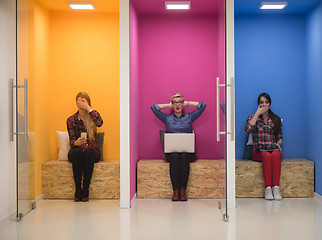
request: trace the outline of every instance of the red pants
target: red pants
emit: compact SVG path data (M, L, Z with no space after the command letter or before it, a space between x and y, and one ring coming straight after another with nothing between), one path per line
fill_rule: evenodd
M281 169L281 165L282 155L281 151L274 151L270 152L266 151L261 151L255 150L257 151L254 151L252 156L254 161L261 161L263 164L263 173L265 185L265 188L271 186L279 186L280 177Z

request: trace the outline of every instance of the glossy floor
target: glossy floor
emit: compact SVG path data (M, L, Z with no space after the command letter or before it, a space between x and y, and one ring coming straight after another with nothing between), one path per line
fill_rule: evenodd
M218 200L198 200L190 199L186 202L172 202L168 200L151 200L137 199L131 209L119 209L119 201L113 200L93 200L87 203L76 203L65 200L43 200L37 203L37 208L24 217L21 222L10 221L0 226L0 240L48 240L52 239L59 240L119 239L124 240L135 239L139 240L152 239L200 240L217 239L273 240L284 239L297 240L322 239L322 203L320 199L311 199L283 199L283 201L266 201L262 199L237 199L237 208L229 210L229 222L223 222L221 212L218 208Z

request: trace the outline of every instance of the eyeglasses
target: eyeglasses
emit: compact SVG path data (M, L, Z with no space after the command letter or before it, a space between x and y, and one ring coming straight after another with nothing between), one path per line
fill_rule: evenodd
M177 102L172 102L173 105L180 105L184 103L181 101Z

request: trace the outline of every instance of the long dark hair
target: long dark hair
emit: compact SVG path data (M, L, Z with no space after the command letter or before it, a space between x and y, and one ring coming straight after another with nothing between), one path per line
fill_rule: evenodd
M281 127L281 121L280 117L272 112L270 108L268 111L268 116L271 118L274 125L274 126L273 132L276 138L279 133L280 133ZM267 99L271 106L271 98L268 93L263 92L265 93L261 93L258 97L258 98L257 102L259 106L260 102L261 97L263 97Z

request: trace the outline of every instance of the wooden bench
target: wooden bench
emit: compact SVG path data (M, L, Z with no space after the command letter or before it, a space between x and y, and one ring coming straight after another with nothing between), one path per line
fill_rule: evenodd
M225 185L226 177L225 160L198 160L190 164L190 174L187 189L187 194L189 198L225 198ZM141 159L137 165L137 198L170 198L172 195L172 188L169 173L169 163L159 159ZM283 197L314 197L314 163L305 159L284 159L282 162L281 185L281 192ZM264 184L262 172L262 163L249 160L236 160L236 197L264 197Z
M280 182L281 195L284 197L314 197L314 163L306 159L283 159L282 162ZM236 160L236 197L264 197L264 183L262 171L262 163L250 160Z
M42 164L42 191L44 199L72 199L74 196L75 187L73 178L72 165L69 161L62 161L52 160L54 161L49 161ZM119 160L102 161L95 163L92 177L89 192L90 190L90 198L95 199L120 199L120 164Z
M224 198L225 194L225 160L198 160L190 164L190 174L187 189L187 196L190 198ZM157 159L141 159L137 165L137 198L170 198L172 195L172 187L169 174L169 164L165 161Z

